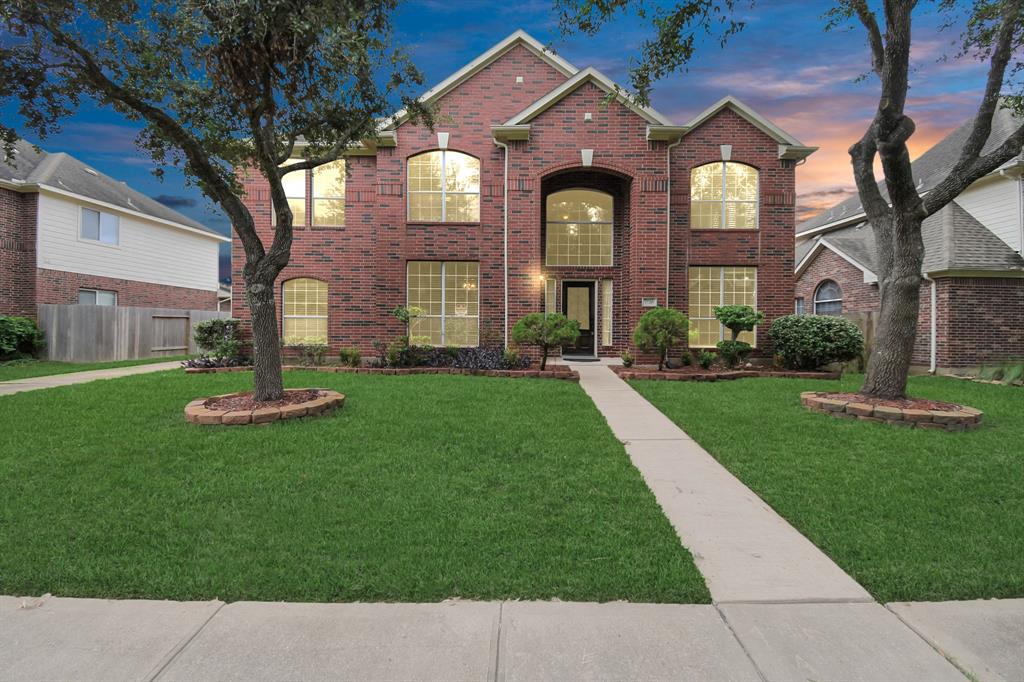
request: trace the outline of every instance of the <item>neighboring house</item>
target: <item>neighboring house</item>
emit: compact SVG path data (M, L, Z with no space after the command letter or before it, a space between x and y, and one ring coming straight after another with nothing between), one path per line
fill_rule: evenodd
M219 244L229 239L65 154L37 151L30 143L18 141L13 158L5 163L0 155L0 313L35 316L37 304L72 304L158 307L217 310Z
M230 284L221 283L219 286L217 296L217 310L230 313L231 312L232 292L232 288Z
M918 368L941 371L965 368L1024 356L1024 212L1024 165L1019 156L985 178L979 179L942 210L926 219L921 230L925 247L917 340L912 361ZM853 197L797 226L797 278L795 304L797 312L828 314L865 313L878 310L880 303L877 280L878 255L871 226L866 222L859 197ZM955 163L973 123L968 121L913 162L914 177L922 194L934 187ZM1020 124L1008 109L997 111L985 153L1001 144Z
M732 97L726 97L681 126L656 111L609 98L617 86L593 67L579 70L519 30L427 92L422 99L439 108L435 131L411 123L401 111L382 124L378 137L351 151L341 163L284 178L296 225L291 261L279 278L279 310L285 344L326 339L332 348L354 345L369 353L374 340L389 341L406 331L390 312L403 304L421 309L409 331L414 341L436 345L508 344L511 326L527 312L560 311L579 321L582 334L576 347L562 350L584 356L615 356L630 346L633 326L646 308L666 305L688 312L699 335L693 346L713 347L724 335L712 309L721 304L749 304L765 312L769 320L792 312L795 165L813 151ZM265 241L274 229L267 181L256 170L242 172L249 206ZM237 242L234 247L234 314L249 320L241 267L245 256ZM765 324L755 334L760 353L769 352Z

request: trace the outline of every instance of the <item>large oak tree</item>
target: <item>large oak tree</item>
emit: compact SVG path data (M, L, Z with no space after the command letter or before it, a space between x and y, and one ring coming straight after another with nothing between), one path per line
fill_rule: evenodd
M281 183L284 176L338 160L350 146L375 137L379 119L400 103L418 120L430 123L430 113L407 94L407 86L421 84L421 76L394 41L391 18L398 0L156 0L152 2L109 0L7 0L0 5L0 101L16 99L24 126L44 139L87 98L143 125L139 143L162 168L173 163L226 213L245 253L243 273L252 322L255 397L269 401L282 397L281 356L275 299L275 280L290 259L294 219ZM236 169L255 166L268 180L276 218L271 240L264 243L245 204ZM8 156L19 131L0 122L0 130Z
M1024 127L1018 128L998 148L982 153L992 129L993 114L1003 105L1021 111L1019 74L1024 21L1023 0L943 0L929 4L950 18L948 29L960 25L960 46L949 58L979 58L988 63L987 77L970 133L955 164L935 187L923 194L915 186L907 143L916 128L906 109L909 80L913 16L920 3L916 0L838 0L825 17L827 29L856 22L866 34L870 57L870 69L880 83L877 109L862 138L849 147L854 177L867 218L873 229L878 252L878 277L881 302L880 317L862 393L885 398L904 397L917 325L924 250L921 231L922 221L942 208L975 181L1022 153ZM646 104L653 82L686 67L707 39L724 43L745 27L737 16L737 6L753 7L755 3L736 0L688 0L659 7L639 0L557 0L563 32L594 33L620 13L633 10L652 21L656 36L642 45L640 57L631 69L632 96ZM876 160L881 164L886 192L882 192L874 171Z

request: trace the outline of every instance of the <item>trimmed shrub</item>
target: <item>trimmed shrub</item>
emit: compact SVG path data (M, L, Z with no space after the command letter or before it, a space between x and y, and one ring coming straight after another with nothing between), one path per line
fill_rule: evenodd
M753 349L748 343L736 340L724 340L717 343L717 347L719 354L727 368L732 369L746 359Z
M814 370L834 362L845 362L856 358L861 354L864 343L863 334L855 324L841 317L810 315L791 315L778 318L773 322L769 334L782 365L790 369L805 370Z
M241 327L241 321L232 317L227 319L213 319L202 322L196 325L193 334L196 345L204 355L217 359L229 359L240 358L242 354Z
M299 351L300 364L307 366L319 366L323 364L328 348L326 340L321 337L312 339L300 344L295 344L291 346Z
M715 359L715 355L712 351L704 350L697 355L697 362L700 367L704 369L709 369L712 365Z
M689 321L686 315L675 309L659 307L647 311L640 317L632 339L638 348L645 351L658 353L658 371L662 370L665 364L670 350L688 338Z
M31 318L15 316L0 316L0 360L7 360L28 357L34 357L40 354L45 347L44 333Z
M764 312L756 311L751 307L743 305L716 306L713 311L716 318L727 328L731 331L733 341L737 340L740 333L753 331L755 326L764 321Z
M358 348L352 347L342 348L339 351L339 359L342 364L351 367L360 367L362 358L361 352Z
M635 361L635 356L628 350L623 352L620 356L624 367L629 368L633 366Z
M562 346L575 344L580 334L578 322L569 319L564 315L557 313L530 313L517 321L512 330L512 337L515 343L522 345L537 346L542 350L541 370L546 369L546 363L550 349Z

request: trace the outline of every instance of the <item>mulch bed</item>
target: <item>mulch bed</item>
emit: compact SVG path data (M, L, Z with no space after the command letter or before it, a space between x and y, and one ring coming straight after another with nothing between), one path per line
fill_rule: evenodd
M328 373L347 373L393 375L418 375L423 374L466 375L512 378L543 378L579 381L579 373L564 365L548 365L548 369L544 371L536 369L512 370L489 370L443 367L438 368L426 367L396 368L362 367L354 367L334 365L308 366L294 365L283 365L282 371L312 371ZM183 370L188 374L201 374L243 372L252 370L251 366L204 368L187 368Z
M862 395L855 393L829 393L820 395L827 398L877 406L882 406L905 409L951 411L961 410L961 405L952 403L919 398L887 399Z
M649 380L712 381L756 377L823 379L838 379L842 374L838 372L817 372L799 371L774 368L743 368L731 370L722 367L702 368L696 365L692 365L658 371L656 366L635 366L631 367L611 366L612 370L624 380L641 379Z
M311 401L321 396L318 390L304 390L300 391L288 391L283 399L272 401L256 401L252 392L234 396L215 398L206 401L205 406L211 410L232 411L250 410L275 407L276 408Z

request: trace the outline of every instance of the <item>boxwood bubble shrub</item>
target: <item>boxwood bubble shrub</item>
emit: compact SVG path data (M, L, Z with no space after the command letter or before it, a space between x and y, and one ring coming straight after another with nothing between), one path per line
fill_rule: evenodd
M849 361L859 356L863 350L864 338L862 332L854 323L842 317L810 315L791 315L778 318L772 323L769 335L782 364L787 368L802 370L815 370L831 363Z

